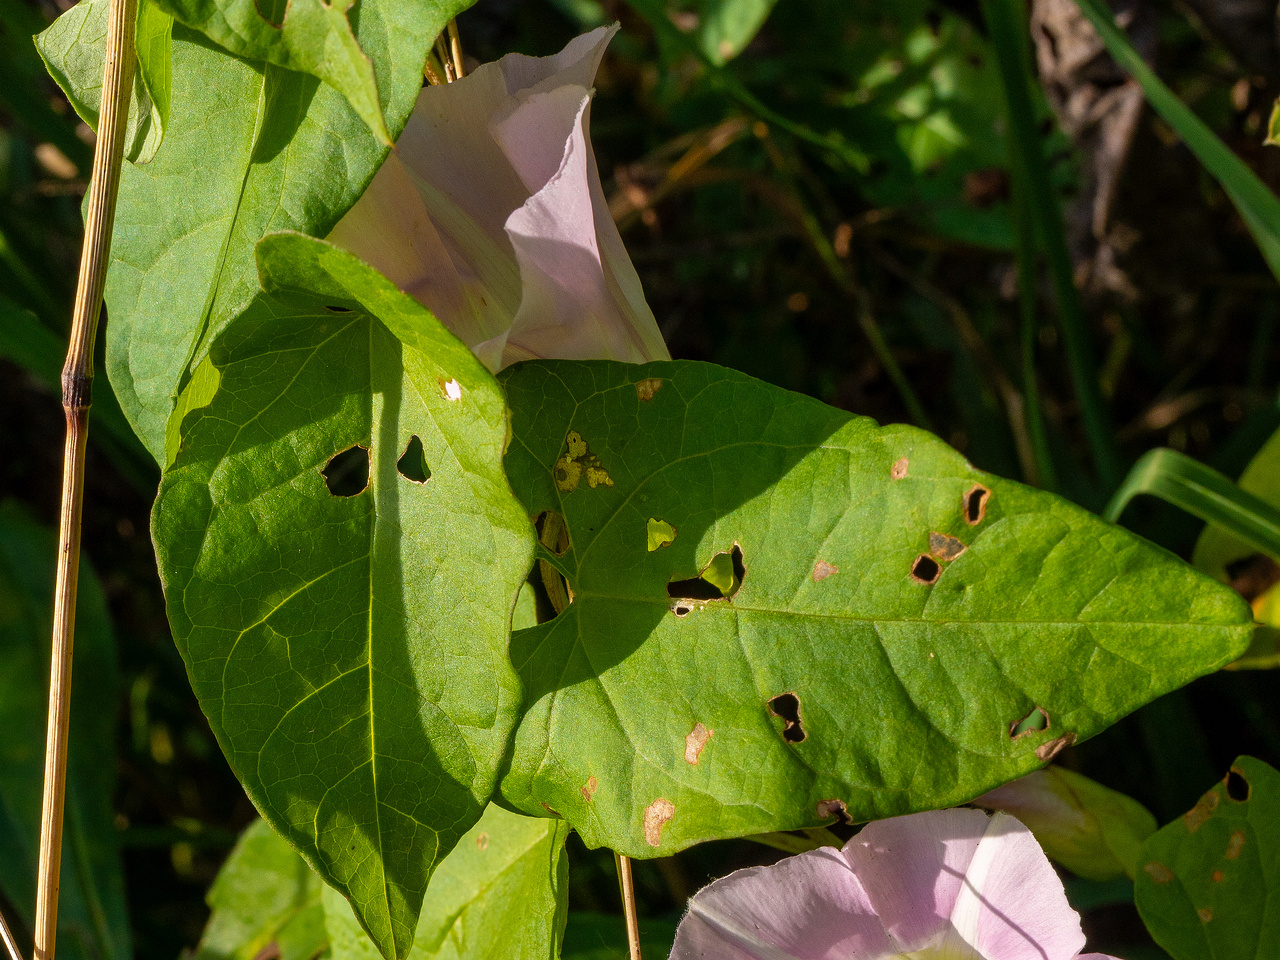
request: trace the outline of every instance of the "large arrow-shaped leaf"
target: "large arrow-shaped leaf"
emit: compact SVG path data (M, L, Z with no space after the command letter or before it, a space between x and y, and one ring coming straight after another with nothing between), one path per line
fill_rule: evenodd
M532 531L501 470L507 420L500 389L470 351L414 300L350 255L299 234L264 239L258 257L266 289L215 343L209 358L218 384L210 403L186 413L175 461L163 478L154 516L154 530L174 635L187 662L195 691L236 773L261 810L352 903L370 935L387 957L406 954L431 869L478 818L491 792L520 701L519 684L505 656L511 613L531 558ZM367 463L369 484L344 487L336 473L349 460Z
M1247 645L1250 615L1238 597L1158 548L1054 496L982 473L934 437L911 427L884 427L713 365L548 361L519 365L504 374L515 429L506 470L531 514L559 513L567 524L567 549L542 555L566 577L569 606L551 621L513 635L510 654L526 685L526 709L502 792L527 813L549 808L569 820L587 841L639 856L663 855L703 839L817 825L841 813L860 821L962 802L1038 766L1061 747L1092 735L1145 702L1229 661Z

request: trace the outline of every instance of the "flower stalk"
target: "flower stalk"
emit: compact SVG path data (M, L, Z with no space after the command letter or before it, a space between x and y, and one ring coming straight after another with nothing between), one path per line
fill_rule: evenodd
M37 960L53 960L55 948L67 758L72 662L79 566L85 454L93 377L93 354L107 268L135 64L134 33L138 0L112 0L109 13L101 111L68 352L62 375L62 397L66 423L57 575L56 579L33 957ZM12 937L5 930L5 944L13 952Z

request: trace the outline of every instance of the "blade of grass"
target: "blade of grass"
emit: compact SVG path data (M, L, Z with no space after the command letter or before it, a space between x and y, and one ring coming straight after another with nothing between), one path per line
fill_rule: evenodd
M1146 453L1133 467L1103 513L1105 519L1116 523L1131 499L1141 494L1156 496L1204 520L1213 522L1265 554L1280 561L1280 510L1258 497L1243 490L1223 474L1175 450L1159 447Z
M72 667L84 481L84 465L93 375L94 347L109 254L135 61L134 40L137 0L112 0L109 14L99 132L87 205L86 223L68 351L62 374L63 402L66 421L58 561L55 596L34 939L33 960L54 960L66 785L66 768Z
M1098 0L1074 0L1089 20L1115 60L1138 81L1152 107L1179 135L1201 162L1220 183L1235 205L1253 235L1274 275L1280 279L1280 201L1241 159L1165 85L1143 60L1116 23L1110 11Z
M980 0L1006 94L1010 131L1010 145L1015 189L1025 200L1027 209L1044 251L1058 309L1058 317L1074 390L1097 473L1104 489L1111 492L1119 481L1119 460L1108 410L1101 392L1097 363L1074 278L1074 271L1066 240L1065 223L1059 200L1052 186L1031 100L1032 71L1027 39L1027 14L1022 0Z

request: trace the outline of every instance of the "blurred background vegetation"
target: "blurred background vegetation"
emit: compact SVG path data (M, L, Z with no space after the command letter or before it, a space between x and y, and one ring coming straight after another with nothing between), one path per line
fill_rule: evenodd
M1035 130L1048 162L1048 201L1059 204L1107 435L1111 473L1082 419L1050 273L1042 272L1019 303L1017 221L1004 90L983 9L976 0L481 0L458 21L468 58L483 62L513 51L549 55L586 27L622 23L599 74L591 130L610 202L673 356L720 363L879 421L925 424L986 471L1048 485L1096 511L1122 473L1149 448L1171 446L1236 478L1280 424L1280 290L1230 200L1105 52L1071 0L1029 1ZM123 883L84 883L73 899L83 934L74 950L105 960L107 932L125 923L142 960L168 960L195 948L208 915L204 894L239 832L255 817L201 716L168 632L148 530L157 475L99 377L94 403L83 545L96 573L82 617L78 702L83 861L110 864L119 845ZM0 0L0 807L0 909L22 929L34 798L27 773L41 752L51 573L63 430L57 384L72 298L92 137L47 77L30 38L68 5L60 0ZM1272 671L1213 675L1155 703L1060 760L1142 801L1165 823L1186 810L1241 752L1280 764L1280 688ZM1136 48L1188 105L1272 188L1280 187L1280 148L1263 145L1280 81L1275 2L1124 0L1114 5ZM777 852L745 842L711 844L663 861L637 864L642 916L660 942L697 886L735 867L777 859ZM623 956L612 858L572 840L569 956ZM1135 958L1160 956L1138 922L1129 885L1070 882L1095 948ZM1189 559L1201 522L1151 499L1127 511L1126 524ZM1271 561L1249 568L1240 588L1256 594L1280 578ZM1028 398L1042 406L1048 467L1035 457ZM1027 391L1024 351L1033 357L1039 389Z

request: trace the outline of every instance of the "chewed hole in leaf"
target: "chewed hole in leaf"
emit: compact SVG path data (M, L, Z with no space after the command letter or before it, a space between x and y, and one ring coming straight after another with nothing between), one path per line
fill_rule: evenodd
M1010 725L1010 738L1015 739L1027 735L1043 731L1049 727L1049 716L1043 708L1036 706L1024 717Z
M784 721L783 738L787 743L799 743L805 740L807 736L801 716L801 704L799 699L794 693L788 692L774 697L768 703L769 712Z
M927 554L920 554L913 563L911 569L911 577L918 582L925 584L931 584L937 581L942 571L941 565L937 561Z
M288 11L288 5L287 0L254 0L254 7L260 16L274 27L281 28Z
M410 440L404 452L397 462L397 470L402 477L415 483L424 484L430 479L431 473L420 438L415 434Z
M361 494L369 487L370 467L370 456L367 448L359 445L355 445L335 454L321 471L330 494L340 497L352 497Z
M1243 803L1249 801L1251 794L1251 785L1246 778L1239 770L1232 768L1225 779L1225 786L1227 795L1230 800Z
M815 812L820 819L828 819L834 817L847 824L853 824L852 819L848 816L847 807L844 801L837 798L820 800L816 805Z
M965 523L975 527L984 519L986 507L991 495L990 490L981 484L975 484L964 496L963 506Z
M746 572L741 547L735 543L730 551L717 553L697 577L670 582L667 587L668 596L675 600L707 601L733 598L741 586ZM674 610L679 615L684 615L678 610Z
M552 510L547 510L538 514L533 522L539 538L539 542L557 557L562 556L568 551L570 544L568 527L561 512Z

